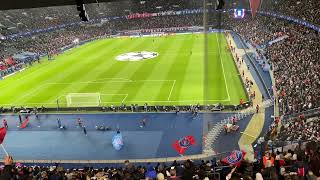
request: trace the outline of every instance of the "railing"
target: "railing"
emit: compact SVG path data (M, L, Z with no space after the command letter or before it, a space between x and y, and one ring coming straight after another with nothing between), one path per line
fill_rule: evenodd
M213 128L209 130L208 134L205 137L204 148L203 152L208 153L214 152L213 147L212 147L214 142L218 137L223 130L225 124L232 124L232 118L234 117L238 120L240 120L246 117L255 113L256 111L255 107L250 107L248 108L243 110L234 115L222 120L216 124ZM265 108L269 107L273 105L273 101L269 99L261 103L260 107Z

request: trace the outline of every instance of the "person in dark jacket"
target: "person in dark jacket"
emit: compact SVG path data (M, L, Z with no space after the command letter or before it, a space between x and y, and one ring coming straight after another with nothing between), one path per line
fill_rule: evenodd
M1 171L0 179L3 180L9 180L11 179L13 175L12 174L12 170L13 158L10 156L5 156L4 159L4 164L5 166L2 172Z

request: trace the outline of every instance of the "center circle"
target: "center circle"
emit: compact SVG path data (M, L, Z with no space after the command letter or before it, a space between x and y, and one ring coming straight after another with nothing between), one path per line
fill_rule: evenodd
M131 52L122 54L117 56L116 59L118 61L142 61L155 58L159 55L157 52L143 51L139 51L141 52Z

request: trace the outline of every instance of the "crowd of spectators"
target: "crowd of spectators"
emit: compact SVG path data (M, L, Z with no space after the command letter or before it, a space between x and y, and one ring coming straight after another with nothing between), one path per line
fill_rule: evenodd
M29 31L52 27L63 24L66 24L80 21L79 14L75 6L69 5L70 6L49 7L45 7L28 9L24 9L10 10L0 11L0 35L8 35L20 32L24 32ZM188 9L198 8L201 7L202 3L201 1L179 0L159 0L137 1L133 1L128 0L124 1L117 1L106 3L100 3L86 4L86 11L89 15L89 19L97 19L105 17L116 16L123 16L135 13L154 13L164 11Z
M67 168L62 164L53 164L50 166L25 166L19 163L14 163L12 157L8 156L4 158L4 167L1 168L0 175L0 180L9 180L13 179L20 180L44 180L48 179L59 180L88 180L92 179L103 180L138 180L142 179L157 180L193 180L191 179L210 180L228 179L237 180L241 179L248 180L278 180L287 179L298 180L302 179L315 180L320 177L320 151L319 142L311 141L302 146L298 146L293 150L289 150L281 152L279 150L273 151L266 151L256 162L251 162L244 160L235 166L229 165L221 159L214 158L209 161L195 161L189 160L179 161L175 161L171 163L161 163L153 164L147 163L143 165L136 165L127 160L123 164L116 167L108 167L97 169L90 167L85 167L81 169Z
M320 106L320 85L319 76L320 64L318 58L320 55L320 40L318 32L299 25L275 18L259 16L253 19L248 15L245 19L239 20L228 19L229 25L228 23L229 28L237 32L247 41L256 46L266 46L266 48L259 51L260 54L265 56L270 64L272 64L276 83L276 89L278 93L280 112L283 114L290 114L304 111L315 108ZM267 42L285 35L289 37L268 47Z
M318 117L306 119L302 116L291 120L285 124L283 124L278 135L278 136L277 140L282 141L315 141L320 142L320 117Z
M271 11L275 12L289 16L296 17L310 22L315 24L320 25L320 18L319 20L320 12L320 8L319 10L320 5L320 1L316 0L275 0L269 1L262 1L261 8L265 11Z

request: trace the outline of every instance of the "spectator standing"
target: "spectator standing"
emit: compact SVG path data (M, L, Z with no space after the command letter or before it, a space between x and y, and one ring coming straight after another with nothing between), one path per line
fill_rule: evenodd
M6 120L7 119L3 119L3 126L8 129L8 124Z

